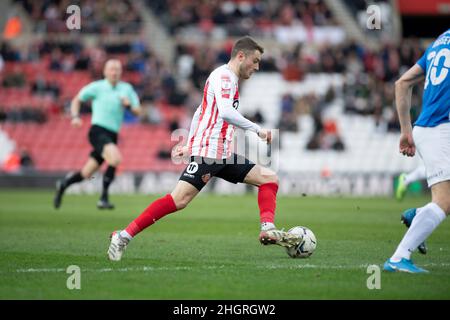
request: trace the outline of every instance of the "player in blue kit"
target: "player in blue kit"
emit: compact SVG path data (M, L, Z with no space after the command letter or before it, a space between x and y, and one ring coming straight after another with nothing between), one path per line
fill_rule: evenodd
M450 28L437 38L427 49L421 59L402 76L395 84L396 103L401 129L399 148L401 154L408 156L415 156L416 148L426 167L427 181L432 193L432 201L421 208L415 209L413 213L408 215L410 226L392 257L385 262L383 270L416 273L429 272L414 265L410 258L411 254L419 245L425 241L438 226L450 213ZM411 88L425 79L422 112L412 128L410 113L410 99Z

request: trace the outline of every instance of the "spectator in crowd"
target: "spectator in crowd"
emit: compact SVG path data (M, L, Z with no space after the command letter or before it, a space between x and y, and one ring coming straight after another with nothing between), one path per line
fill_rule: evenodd
M81 10L81 15L83 23L83 33L101 33L106 34L129 33L135 33L139 32L142 22L136 5L132 0L127 0L118 2L112 1L100 1L82 0L77 3ZM36 27L38 32L56 33L67 31L67 27L65 22L66 10L71 3L67 0L21 0L20 2L31 18L37 22Z
M25 149L22 148L20 151L20 163L22 170L27 171L32 171L34 168L34 162L32 158L30 153Z

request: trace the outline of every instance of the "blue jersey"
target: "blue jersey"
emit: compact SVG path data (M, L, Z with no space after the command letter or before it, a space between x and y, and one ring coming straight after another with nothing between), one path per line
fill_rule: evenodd
M415 125L423 127L433 127L443 123L450 122L450 28L435 40L427 49L422 57L417 63L425 72L425 78L423 98L422 111L419 117L415 123Z

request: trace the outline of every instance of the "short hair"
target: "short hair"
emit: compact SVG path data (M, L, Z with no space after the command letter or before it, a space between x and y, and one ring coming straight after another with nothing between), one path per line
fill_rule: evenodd
M233 58L237 55L239 51L243 51L246 55L250 53L252 53L256 50L260 51L261 55L262 54L264 53L264 49L255 41L250 37L246 36L237 40L232 49L231 56L231 58Z

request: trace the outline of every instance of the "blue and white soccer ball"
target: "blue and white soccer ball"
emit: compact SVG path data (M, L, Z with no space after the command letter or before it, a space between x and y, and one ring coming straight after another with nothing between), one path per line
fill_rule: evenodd
M297 226L288 230L288 233L290 233L304 237L303 240L297 245L290 247L286 248L288 255L293 258L306 258L312 255L315 250L317 245L317 241L315 236L313 232L309 228L301 226Z

